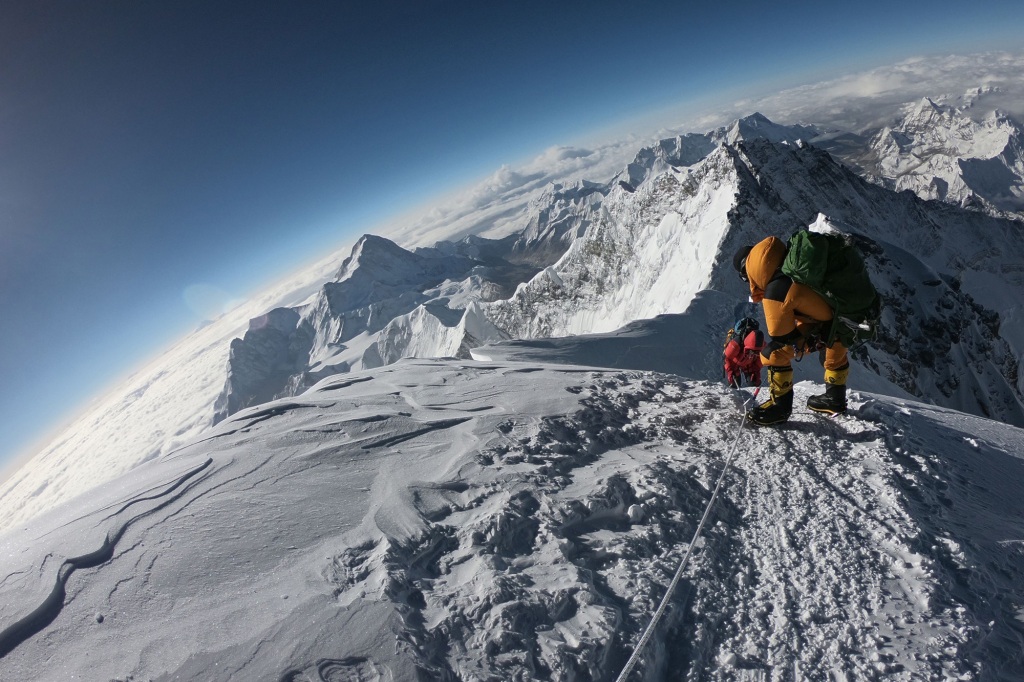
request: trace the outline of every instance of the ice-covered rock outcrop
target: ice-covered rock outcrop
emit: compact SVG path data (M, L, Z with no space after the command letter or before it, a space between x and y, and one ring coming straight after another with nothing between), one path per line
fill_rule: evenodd
M498 326L517 339L611 331L631 321L670 312L681 312L698 292L709 287L720 244L730 227L728 216L738 189L729 147L722 146L692 168L671 169L657 175L632 191L619 187L612 189L593 228L576 241L552 269L556 276L544 271L520 287L510 299L487 304L485 308Z
M533 271L528 266L509 263L497 255L509 252L515 241L490 242L478 238L411 252L382 237L367 235L359 240L334 281L327 282L313 299L302 307L278 309L252 321L244 337L232 341L226 384L216 404L216 422L245 407L285 395L293 395L327 375L390 363L404 357L466 356L471 346L507 338L482 317L473 302L501 296L513 282Z
M411 252L380 238L363 238L339 274L308 307L284 316L296 324L293 334L260 320L232 350L231 374L217 412L220 418L256 401L293 394L330 374L391 363L403 357L466 357L473 347L503 339L543 338L613 331L635 320L684 311L701 291L713 289L745 298L747 292L731 270L731 256L739 246L773 234L783 237L826 216L859 235L886 307L880 337L874 347L858 349L858 371L875 371L895 390L1013 423L1024 424L1019 371L1024 334L1020 324L1024 276L1013 263L1024 262L1018 223L888 190L862 179L821 150L794 137L813 128L779 126L757 114L699 140L669 139L640 152L631 167L638 185L581 183L571 188L555 187L533 206L537 217L523 233L500 240L468 239ZM917 108L916 119L926 126L948 114L928 101ZM768 137L745 139L761 130Z
M659 175L670 169L692 166L700 162L722 145L733 145L742 140L764 139L774 142L794 142L819 136L821 132L817 127L800 125L787 126L774 123L758 111L751 115L737 120L733 124L705 133L693 133L663 139L651 146L641 149L626 169L615 178L625 190L633 191L649 178Z
M859 349L855 372L873 371L899 390L962 410L1024 425L1019 368L1024 348L1021 301L1024 296L1024 247L1020 239L1021 224L887 190L861 179L822 150L804 143L780 144L758 139L721 146L692 167L668 170L650 178L634 191L615 188L604 202L599 220L552 268L556 276L543 272L520 287L512 298L483 305L496 326L513 338L552 337L611 331L633 320L685 310L701 289L716 289L744 299L748 293L731 269L731 257L738 247L774 234L782 237L822 219L822 213L859 235L877 286L886 304L880 337L873 347Z

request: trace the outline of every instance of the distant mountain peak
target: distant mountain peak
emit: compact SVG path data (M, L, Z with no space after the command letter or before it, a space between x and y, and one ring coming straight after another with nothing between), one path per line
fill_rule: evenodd
M902 117L873 135L869 144L854 151L837 149L838 154L861 168L870 179L898 191L910 189L921 198L939 200L1000 215L1024 210L1024 163L1021 153L1024 148L1024 131L1012 117L997 109L986 112L972 108L981 96L979 88L958 99L965 102L959 109L939 103L935 98L925 97L904 107Z
M783 142L794 143L800 140L810 139L819 135L821 131L814 126L796 125L781 125L774 122L760 112L756 112L734 122L721 137L726 144L736 144L739 140L765 139L777 143Z
M379 265L385 261L391 261L408 264L421 259L421 257L403 248L394 242L383 237L371 234L364 234L353 247L350 256L346 258L339 270L337 281L343 281L352 277L355 272L367 261L372 261Z
M755 112L752 114L741 118L737 121L742 124L747 124L755 126L766 124L769 125L775 125L771 120L760 112Z

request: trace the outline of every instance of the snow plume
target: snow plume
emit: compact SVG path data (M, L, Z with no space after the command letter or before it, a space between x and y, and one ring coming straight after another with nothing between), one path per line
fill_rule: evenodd
M1015 616L1024 600L1023 437L1017 428L925 405L854 392L849 416L830 420L799 410L786 428L739 432L746 393L673 375L531 363L418 360L325 380L304 394L238 413L174 456L152 462L3 537L0 640L0 678L48 681L67 679L613 679L625 662L676 568L737 434L742 445L661 627L639 661L642 679L684 678L726 680L745 676L866 679L1012 679L1021 672L1024 626ZM645 341L668 350L677 339L653 333ZM811 387L800 382L795 389L801 405Z

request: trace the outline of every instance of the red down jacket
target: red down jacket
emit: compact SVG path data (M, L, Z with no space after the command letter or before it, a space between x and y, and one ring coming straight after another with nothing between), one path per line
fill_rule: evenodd
M764 345L763 333L759 329L748 333L740 345L739 339L735 338L729 340L725 347L724 354L724 366L727 382L734 387L739 387L741 383L741 378L745 378L748 385L760 385L762 364L760 353Z

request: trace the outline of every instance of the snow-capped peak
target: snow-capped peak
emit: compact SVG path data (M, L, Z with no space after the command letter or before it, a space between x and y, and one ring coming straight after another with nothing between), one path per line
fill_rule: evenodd
M794 143L802 139L810 139L820 134L820 130L815 127L802 125L788 126L776 124L758 111L751 115L737 120L728 130L723 139L729 144L735 144L741 140L764 139L774 142L785 142Z
M933 121L936 117L940 117L946 113L946 109L935 103L930 97L925 97L920 100L916 104L906 117L907 122L912 121L919 124Z
M995 110L972 119L971 105L956 109L938 104L932 98L924 98L906 108L903 116L874 136L867 150L860 152L846 150L846 155L872 178L899 191L909 189L923 198L940 200L960 205L978 204L995 212L1024 210L1024 163L1021 152L1024 148L1024 131L1015 121ZM979 94L968 98L972 103L981 98Z
M301 305L268 306L231 345L220 424L204 433L211 401L165 418L178 392L198 403L214 393L197 379L215 373L195 345L164 360L160 375L125 392L67 440L69 455L16 480L0 496L22 523L34 498L68 499L84 477L118 464L129 473L34 521L9 526L0 555L0 677L14 679L470 679L611 679L650 616L727 455L737 454L712 525L696 545L688 588L643 656L643 676L727 679L759 674L789 678L962 678L1019 667L1024 576L1020 550L1024 451L1021 358L1024 248L1019 223L926 201L866 182L814 145L786 144L813 136L812 128L778 126L758 113L712 133L668 138L637 152L634 163L611 183L547 183L546 176L503 169L483 187L469 224L483 225L515 213L519 231L499 239L460 238L413 252L373 235L361 238L337 276ZM730 263L738 247L805 226L856 235L885 308L877 342L852 352L849 415L827 421L801 408L823 373L810 357L796 367L797 408L790 425L753 434L744 430L743 409L750 397L721 383L722 335L736 317L758 314ZM1020 147L1007 119L978 124L927 99L878 139L878 149L893 156L927 149L938 160L955 158L964 183L1011 172ZM113 462L121 427L188 434L183 442L132 440L133 461ZM984 159L959 157L967 143L1001 153Z

